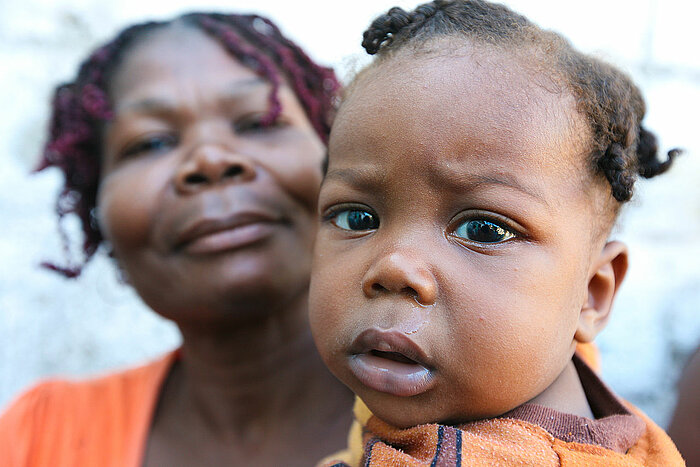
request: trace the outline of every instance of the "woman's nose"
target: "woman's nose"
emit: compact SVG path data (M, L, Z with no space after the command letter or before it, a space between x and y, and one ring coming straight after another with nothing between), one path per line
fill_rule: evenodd
M253 180L256 175L256 170L252 160L242 155L238 154L219 144L202 144L194 149L189 157L180 166L175 176L175 183L178 190L182 193L192 193L218 185L232 183L239 183Z
M393 252L383 256L373 263L363 278L362 285L364 294L371 299L386 294L404 295L413 298L423 305L433 305L437 299L438 285L435 277L425 263L417 258L405 253Z

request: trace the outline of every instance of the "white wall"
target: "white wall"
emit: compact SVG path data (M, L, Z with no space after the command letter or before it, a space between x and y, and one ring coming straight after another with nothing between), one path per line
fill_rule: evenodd
M100 257L89 266L78 281L66 280L37 266L42 259L62 260L53 211L54 197L60 185L59 173L50 172L29 176L45 134L49 95L53 85L70 78L88 50L128 23L148 17L168 17L188 10L255 11L268 15L321 62L339 67L344 77L356 57L364 58L359 44L362 31L375 15L396 4L409 8L417 4L411 1L357 0L342 2L323 0L276 1L268 0L197 3L185 0L156 1L128 0L25 0L21 2L0 1L0 288L0 408L25 386L50 375L84 375L138 362L178 345L177 329L147 311L130 289L119 285L109 260ZM659 133L663 147L681 145L688 150L670 173L650 182L639 182L636 198L624 213L619 236L631 246L631 271L619 297L612 321L598 341L603 354L604 376L614 389L647 411L658 422L665 425L674 397L674 385L682 361L700 340L700 182L700 141L697 116L700 105L700 33L695 22L700 10L693 2L677 0L590 0L584 3L549 0L513 0L507 3L542 25L562 32L583 50L599 53L630 72L644 89L648 102L648 126Z

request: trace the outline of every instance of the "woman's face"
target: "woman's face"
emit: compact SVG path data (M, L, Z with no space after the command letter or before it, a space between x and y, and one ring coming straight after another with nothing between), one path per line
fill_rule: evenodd
M283 84L278 92L282 110L278 120L268 127L260 124L268 112L271 85L228 54L217 42L196 30L180 26L172 26L152 34L130 50L113 79L111 91L115 116L105 129L102 177L98 195L99 223L129 281L151 308L179 323L219 324L228 317L245 318L247 313L304 297L308 287L311 248L315 230L314 222L324 148L291 89Z

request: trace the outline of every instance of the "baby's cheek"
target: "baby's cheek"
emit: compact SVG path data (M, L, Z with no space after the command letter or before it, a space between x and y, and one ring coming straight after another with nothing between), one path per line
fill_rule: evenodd
M313 261L309 298L310 321L313 333L322 353L331 351L331 348L338 346L344 338L351 306L347 296L347 274L343 274L340 264L332 252L323 252L323 245L317 245L316 253ZM321 237L318 242L323 242Z
M323 258L319 258L317 254L312 266L312 273L311 277L309 303L311 317L323 324L327 324L333 321L337 321L339 317L337 307L335 296L338 291L332 272L332 268L326 267L323 263Z

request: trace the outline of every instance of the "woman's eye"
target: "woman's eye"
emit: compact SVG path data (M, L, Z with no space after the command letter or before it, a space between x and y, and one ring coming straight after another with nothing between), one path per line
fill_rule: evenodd
M178 144L177 138L172 135L156 135L158 136L153 136L142 139L127 147L123 153L124 157L134 156L143 153L154 152L158 152L170 149L174 147Z
M514 233L498 224L484 219L470 219L460 224L455 231L455 236L475 242L482 243L500 243L515 237Z
M332 222L338 227L345 230L356 231L376 230L379 226L379 220L375 215L363 210L355 209L349 209L336 213L332 218Z
M272 121L268 121L265 114L253 116L244 118L234 123L234 130L239 133L255 133L278 129L285 127L286 124L279 116Z

